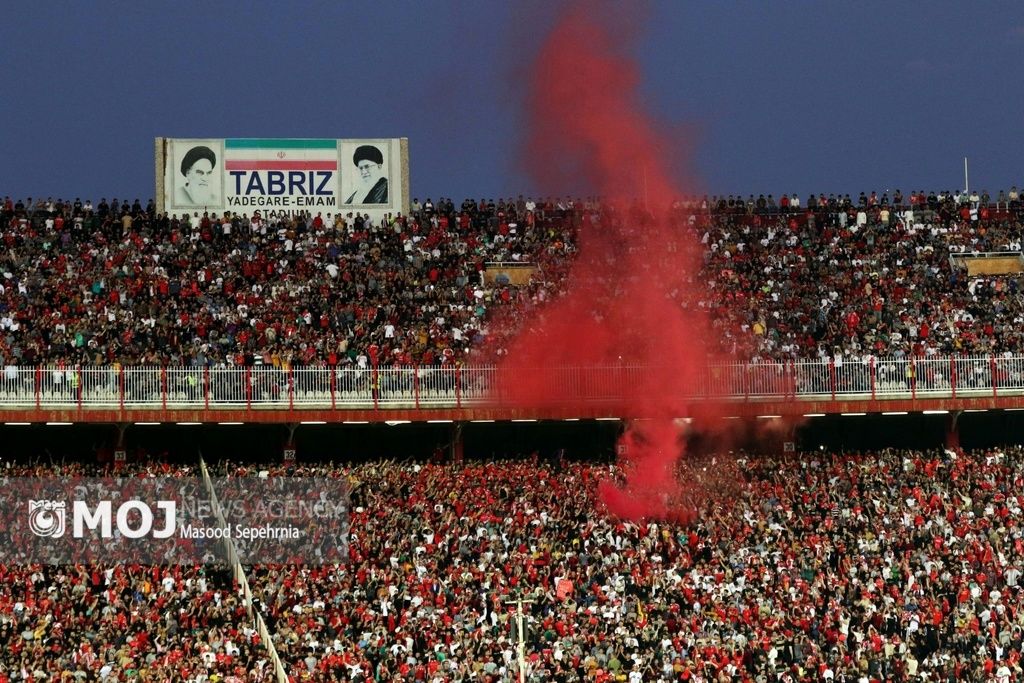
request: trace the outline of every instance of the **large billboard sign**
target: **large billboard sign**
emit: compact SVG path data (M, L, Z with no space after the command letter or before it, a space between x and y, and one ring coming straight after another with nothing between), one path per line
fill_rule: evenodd
M330 214L361 213L377 218L387 213L408 212L408 141L404 138L353 140L330 139L203 138L157 138L156 159L158 208L172 215L187 213L233 214L292 215L302 212Z

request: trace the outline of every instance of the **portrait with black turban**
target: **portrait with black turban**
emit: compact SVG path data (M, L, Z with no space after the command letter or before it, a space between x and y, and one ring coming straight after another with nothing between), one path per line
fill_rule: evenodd
M176 167L177 173L174 180L176 206L201 207L217 207L221 204L220 193L220 175L216 172L218 159L217 153L213 148L213 144L195 144L195 141L180 141L176 146L178 150L187 147L183 154L178 155L180 160Z
M349 189L355 188L348 196L344 203L360 205L367 204L387 204L389 200L389 192L388 180L385 170L385 157L380 148L374 145L364 144L356 147L353 153L352 160L356 170L356 175Z

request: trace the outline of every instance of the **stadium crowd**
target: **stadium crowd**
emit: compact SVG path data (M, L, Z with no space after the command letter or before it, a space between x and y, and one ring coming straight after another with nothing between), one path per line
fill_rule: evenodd
M242 593L225 566L189 564L154 566L130 562L111 562L104 564L26 564L8 561L10 548L4 548L5 561L0 564L0 683L43 683L80 681L180 683L268 683L275 680L267 652L242 604ZM19 487L18 478L154 477L195 477L196 467L156 463L126 466L115 472L108 466L85 465L79 461L14 463L8 459L0 477L3 486ZM5 526L25 522L6 518Z
M8 198L3 215L5 251L0 296L0 352L12 363L220 365L341 363L438 364L463 356L472 342L479 341L487 308L511 302L518 290L502 283L485 286L479 276L485 261L529 261L540 265L571 252L567 226L533 230L528 215L520 225L492 204L456 212L450 201L422 206L415 216L373 223L360 216L323 215L281 218L274 216L158 216L152 206L114 202L12 202Z
M681 203L678 210L697 218L710 294L707 301L717 325L740 357L785 359L815 357L900 357L957 354L1019 353L1023 340L1020 329L1024 319L1024 291L1019 273L969 277L965 268L952 266L950 256L991 252L1021 252L1021 199L1016 187L992 200L988 193L916 193L861 197L810 196L803 207L784 196L776 211L762 199L720 200L712 213L701 212L705 204Z
M0 351L5 364L242 365L429 365L491 359L508 351L515 328L533 310L564 292L582 226L594 221L646 221L650 215L637 205L621 212L594 200L519 199L413 202L410 215L397 214L375 222L358 215L157 215L153 202L5 199L0 219L4 249L0 260ZM679 226L680 244L664 246L671 255L686 241L698 246L703 260L699 301L721 332L727 352L753 359L1015 353L1023 347L1024 297L1017 274L971 277L950 262L950 254L1021 250L1021 196L1016 187L997 196L948 192L847 196L692 198L675 202L667 218ZM528 262L538 269L528 286L483 277L485 263Z
M386 462L270 468L269 475L344 476L353 480L350 561L346 566L266 566L250 568L250 583L294 681L509 681L517 667L516 598L527 600L526 658L530 681L687 681L694 683L737 681L999 681L1021 680L1024 619L1021 585L1023 545L1020 490L1024 480L1024 448L964 453L895 451L846 454L810 453L798 458L729 456L699 461L691 473L708 485L695 525L620 522L601 514L595 486L616 469L594 463L511 461L449 465ZM253 466L228 465L233 474L252 475Z
M220 464L221 474L332 477L352 482L349 561L340 565L261 565L247 568L254 597L292 681L509 682L517 670L516 599L524 599L526 661L531 681L723 682L748 681L970 681L1006 683L1023 679L1024 601L1021 584L1024 544L1020 490L1024 484L1024 447L969 452L888 450L868 453L807 453L797 457L722 455L687 460L687 480L700 512L693 524L623 522L606 516L596 493L599 481L622 476L618 466L590 462L525 460L451 464L384 461L277 465ZM201 683L272 680L266 653L244 613L238 588L216 567L123 565L99 566L0 566L0 681L185 681ZM6 469L5 476L84 476L98 473L92 466L35 464ZM190 468L150 462L119 473L132 476L193 476Z

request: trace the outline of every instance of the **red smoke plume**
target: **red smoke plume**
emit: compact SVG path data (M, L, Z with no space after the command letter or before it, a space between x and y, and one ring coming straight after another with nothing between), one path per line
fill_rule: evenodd
M632 422L619 444L625 447L626 483L621 487L606 485L600 495L613 514L632 519L679 517L681 500L693 500L692 490L681 490L676 469L685 444L674 418L687 415L687 395L695 392L714 345L706 316L698 307L700 251L688 218L672 206L684 193L682 183L672 181L669 150L680 147L661 134L641 107L636 64L621 51L622 28L577 6L560 20L541 49L531 71L527 104L529 169L543 188L585 187L603 200L602 216L585 216L577 232L578 255L567 278L568 292L527 321L527 329L512 344L499 372L502 401L526 408L563 404L558 387L588 381L592 390L608 397L609 407L622 414L646 418ZM574 372L567 368L607 368L598 376Z

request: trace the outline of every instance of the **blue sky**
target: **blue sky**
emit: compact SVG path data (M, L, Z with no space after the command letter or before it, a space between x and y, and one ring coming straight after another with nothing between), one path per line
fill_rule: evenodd
M535 188L520 154L524 71L558 9L544 2L375 3L325 2L207 2L16 3L8 8L0 34L4 95L0 100L0 196L150 197L153 193L153 137L409 137L413 196L454 197L557 193L559 188ZM1024 118L1024 18L1015 2L846 3L830 2L687 2L653 1L637 12L633 51L641 67L644 105L671 130L681 131L679 150L692 149L691 165L707 193L853 192L892 189L951 189L962 183L963 156L971 158L971 186L992 189L1024 184L1019 140Z

